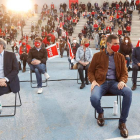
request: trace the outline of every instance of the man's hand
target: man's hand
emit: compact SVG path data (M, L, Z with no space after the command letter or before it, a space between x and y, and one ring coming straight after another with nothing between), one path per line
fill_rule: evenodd
M118 89L120 90L127 86L123 81L120 81L118 84Z
M0 80L0 84L2 82L6 82L6 80L7 79L3 78L1 79Z
M39 60L34 60L30 63L33 65L37 65L41 63L41 61Z
M140 63L137 63L139 67L140 67Z
M3 87L7 87L6 80L5 78L1 79L0 80L0 86Z
M101 86L95 81L93 81L91 85L91 92L97 84L98 87L99 86Z

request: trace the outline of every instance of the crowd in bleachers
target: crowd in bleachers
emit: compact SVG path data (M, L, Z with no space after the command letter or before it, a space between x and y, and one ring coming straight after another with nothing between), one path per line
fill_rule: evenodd
M26 66L27 58L29 50L32 46L31 47L28 43L30 37L34 44L35 37L41 36L43 40L42 41L42 46L47 48L50 44L54 44L55 42L59 42L59 46L61 59L65 50L67 51L67 56L69 57L69 50L68 41L70 42L72 50L74 55L74 59L76 59L76 50L80 47L82 38L86 38L94 41L95 46L97 50L104 51L106 48L106 40L107 36L111 34L115 34L119 37L120 43L120 52L126 57L128 70L130 69L129 65L131 60L131 56L133 47L130 39L132 19L132 14L134 9L137 9L139 14L140 8L140 2L136 0L135 4L133 0L130 2L127 0L124 2L120 1L118 2L113 1L110 3L105 0L101 6L96 2L92 5L89 1L87 4L82 3L71 3L70 7L69 9L66 3L61 3L59 9L59 13L53 2L49 7L47 4L43 4L41 13L37 23L33 22L31 24L31 30L30 34L23 33L20 41L19 42L16 40L18 29L23 29L26 23L25 20L30 17L34 16L34 12L29 11L28 13L20 14L15 13L11 11L6 12L4 7L0 12L0 36L6 40L8 45L10 43L13 51L15 50L19 52L20 58L23 62L23 72L27 71L26 70ZM80 18L86 18L87 22L83 25L83 29L79 33L78 35L79 39L79 43L75 37L70 41L69 35L71 37L75 27L79 22ZM39 5L35 4L35 13L38 13L38 6ZM73 69L74 63L69 59L71 65L71 69ZM129 51L123 47L129 46ZM89 43L90 46L90 40Z

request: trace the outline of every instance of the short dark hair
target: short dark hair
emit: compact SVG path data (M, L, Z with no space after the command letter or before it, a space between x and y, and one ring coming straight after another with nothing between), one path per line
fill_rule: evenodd
M36 37L35 40L40 40L38 41L42 42L42 38L40 37Z
M113 39L118 39L118 36L114 35L109 35L107 38L106 42L107 42L111 43Z

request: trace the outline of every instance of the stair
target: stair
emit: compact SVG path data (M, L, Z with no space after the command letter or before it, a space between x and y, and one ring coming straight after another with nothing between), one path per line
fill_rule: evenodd
M132 23L131 30L131 36L130 34L131 41L133 45L133 47L135 47L137 43L139 38L140 38L140 22L139 18L138 11L134 10L136 11L133 11Z

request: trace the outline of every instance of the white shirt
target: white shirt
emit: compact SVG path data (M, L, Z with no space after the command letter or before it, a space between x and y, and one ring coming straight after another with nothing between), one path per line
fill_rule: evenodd
M4 78L4 71L3 67L4 67L3 61L4 57L4 50L1 54L0 52L0 78Z

